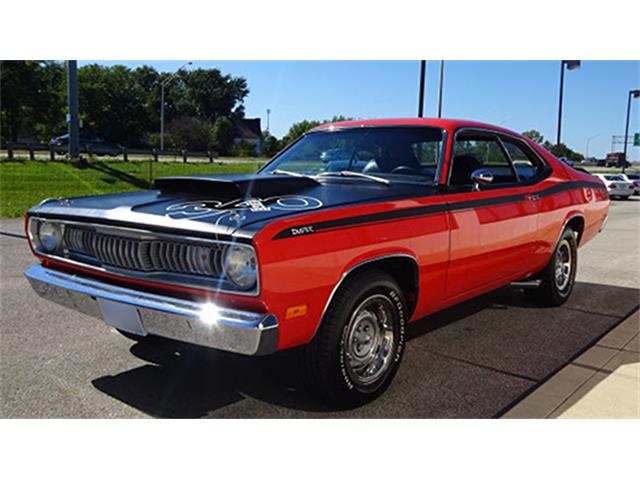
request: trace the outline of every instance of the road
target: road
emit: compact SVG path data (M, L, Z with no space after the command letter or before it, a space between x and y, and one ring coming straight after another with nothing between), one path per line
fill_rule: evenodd
M130 418L147 417L240 418L355 417L378 418L488 418L500 416L637 309L640 296L640 199L613 203L605 232L580 250L578 282L570 301L560 308L541 309L530 303L526 296L508 288L497 291L412 324L404 361L391 388L378 400L355 410L332 410L318 403L298 387L298 378L289 351L269 358L247 358L165 341L140 344L127 339L97 321L40 299L33 293L21 273L34 261L23 236L21 220L0 220L0 417L21 418Z

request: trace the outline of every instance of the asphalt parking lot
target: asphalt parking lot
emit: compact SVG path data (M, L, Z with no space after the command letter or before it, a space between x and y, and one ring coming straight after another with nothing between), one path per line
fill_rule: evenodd
M580 251L578 281L570 302L559 308L538 309L523 293L505 288L412 324L405 358L393 385L381 398L359 409L344 411L328 409L300 390L290 352L268 358L242 357L166 341L139 344L123 337L98 321L39 299L32 291L21 273L34 261L22 233L22 220L0 220L0 418L68 418L208 417L260 418L324 417L411 418L497 418L636 310L640 301L640 198L624 202L613 202L605 232Z

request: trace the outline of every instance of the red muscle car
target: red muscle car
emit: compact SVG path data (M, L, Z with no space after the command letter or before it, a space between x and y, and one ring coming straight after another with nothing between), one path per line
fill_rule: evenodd
M262 355L298 346L305 377L316 391L331 401L355 405L379 395L391 383L403 355L407 323L470 298L514 282L521 282L544 305L561 305L571 294L577 269L577 250L602 230L610 206L606 188L599 179L571 168L525 137L499 127L467 121L436 119L400 119L342 122L318 127L292 143L256 174L159 178L153 191L43 201L28 212L26 228L31 246L40 261L25 272L36 292L47 299L100 318L130 336L141 340L150 334L243 354Z

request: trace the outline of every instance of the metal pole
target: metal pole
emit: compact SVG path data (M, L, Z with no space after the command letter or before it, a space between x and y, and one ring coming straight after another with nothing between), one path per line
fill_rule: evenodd
M164 152L164 116L165 94L165 85L163 81L161 84L161 98L160 121L160 150Z
M587 139L586 153L585 158L585 162L588 162L589 160L589 144L591 139Z
M78 91L77 68L77 60L67 60L68 86L68 106L69 110L68 125L69 143L68 141L69 157L76 160L79 156L79 132L78 109Z
M424 102L425 88L426 66L426 60L421 60L420 76L419 93L418 117L422 118L424 115Z
M586 147L586 152L585 161L587 161L588 163L589 155L589 145L591 140L599 136L601 134L597 134L587 138Z
M627 158L627 151L628 133L629 129L630 115L631 101L633 92L630 90L628 97L627 109L626 118L625 132L624 141L624 149L622 171L623 175L625 173Z
M441 60L440 67L440 74L439 93L438 114L438 118L442 118L442 110L443 90L443 86L444 64L444 60Z
M559 98L558 122L557 127L557 140L556 145L559 145L561 141L561 128L562 118L563 96L564 70L565 66L564 61L561 61L560 85Z
M270 116L271 110L269 109L266 110L267 114L267 123L266 130L268 134L270 131Z

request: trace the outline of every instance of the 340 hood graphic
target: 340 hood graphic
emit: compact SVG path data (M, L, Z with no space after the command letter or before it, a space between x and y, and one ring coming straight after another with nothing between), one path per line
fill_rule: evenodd
M271 197L264 199L257 198L239 199L226 202L218 200L200 200L180 202L169 205L166 209L166 215L173 219L200 219L217 217L216 224L225 223L231 223L240 224L248 217L243 213L250 212L289 211L311 210L322 207L323 203L317 198L306 196L287 195L283 196Z

